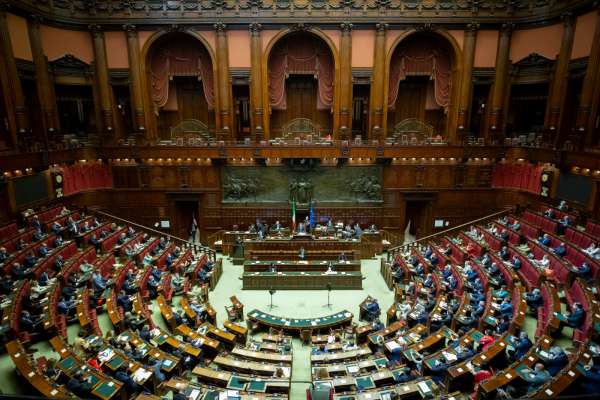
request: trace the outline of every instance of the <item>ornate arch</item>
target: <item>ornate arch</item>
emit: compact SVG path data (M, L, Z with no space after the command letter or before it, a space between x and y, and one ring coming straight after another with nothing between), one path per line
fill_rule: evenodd
M321 40L328 46L332 54L334 63L334 89L332 113L333 115L333 122L332 131L337 133L339 121L339 97L340 67L340 59L339 50L331 37L326 34L323 30L315 27L307 27L300 24L296 26L283 29L273 36L263 49L262 58L262 72L263 82L268 82L268 64L271 53L275 45L281 40L290 34L298 32L305 32L312 35ZM268 84L263 86L263 92L262 94L263 102L269 110L264 115L264 124L266 131L270 133L270 119L271 109L269 99Z
M140 64L144 102L144 106L146 119L146 126L150 127L148 134L154 140L157 136L157 122L154 113L148 111L153 109L153 103L149 89L150 81L149 77L150 71L150 56L156 42L160 39L168 35L175 33L179 33L187 35L197 40L209 54L212 66L213 80L213 86L215 110L215 125L218 130L220 128L219 109L219 98L217 76L217 63L215 51L205 37L198 32L190 29L182 30L160 30L153 33L145 42L140 52Z
M461 84L460 80L463 61L463 55L461 47L453 36L446 30L442 29L426 30L411 29L404 32L395 39L388 51L386 55L384 95L385 102L384 113L384 128L387 133L387 113L388 111L387 102L389 91L390 66L394 53L399 45L410 36L420 33L427 33L439 37L447 42L452 51L451 58L451 63L450 96L450 101L447 110L446 136L451 137L456 130L458 111L457 103Z

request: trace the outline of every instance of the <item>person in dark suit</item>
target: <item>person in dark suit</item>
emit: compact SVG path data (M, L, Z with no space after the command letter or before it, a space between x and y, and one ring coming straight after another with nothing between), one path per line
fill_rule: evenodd
M592 272L590 267L588 263L584 261L579 267L575 267L576 273L578 276L587 281L588 280L592 279Z
M527 332L524 331L523 330L515 340L514 352L511 358L513 360L517 360L523 358L525 355L531 348L533 344L529 338Z
M585 321L586 314L585 311L580 303L573 303L572 310L571 312L565 315L566 321L561 321L560 328L559 326L558 332L562 331L562 328L566 325L572 328L578 329L582 326Z
M550 375L555 376L565 367L569 364L569 360L567 355L564 351L560 346L557 345L552 347L549 351L549 356L547 361L545 361L545 365L547 370Z
M528 384L528 392L532 392L538 388L546 382L552 379L552 377L546 369L545 371L544 365L540 363L537 363L532 371L525 373L523 378Z
M77 371L71 378L67 383L66 388L71 392L79 397L88 398L91 393L93 387L92 383L91 376L86 377L84 378L81 371Z
M560 243L558 246L553 249L554 254L555 254L560 257L564 257L566 255L567 251L565 244L566 243Z
M525 298L527 305L531 308L536 310L543 305L543 299L541 295L540 289L536 288L535 288L529 293L525 293Z
M122 290L117 298L117 305L121 307L126 311L131 311L132 309L132 302L128 295Z
M592 394L596 394L600 393L600 366L587 364L584 368L579 370L583 373L582 374L584 379L581 383L581 393Z

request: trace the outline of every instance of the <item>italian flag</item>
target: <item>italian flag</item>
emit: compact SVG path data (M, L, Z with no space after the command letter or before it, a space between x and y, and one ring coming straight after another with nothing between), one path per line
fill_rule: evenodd
M292 231L294 232L296 229L296 203L294 199L292 202L291 216L292 220Z

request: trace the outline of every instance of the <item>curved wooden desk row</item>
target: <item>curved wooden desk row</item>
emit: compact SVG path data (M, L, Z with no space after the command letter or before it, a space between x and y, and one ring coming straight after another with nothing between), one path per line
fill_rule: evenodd
M303 261L299 260L282 260L275 258L271 260L248 260L244 262L244 272L268 272L272 264L273 264L277 271L285 272L308 271L322 272L327 270L330 265L338 272L359 272L361 269L361 264L360 260L354 260L343 262L338 261L337 259L328 261L324 259Z
M310 330L317 331L329 329L339 328L351 323L353 318L353 314L346 310L331 315L318 318L306 319L283 318L276 316L254 309L246 315L250 326L254 324L283 331L298 332L302 330Z
M326 290L329 288L336 290L357 290L362 289L362 276L361 272L339 272L335 273L315 272L303 272L244 272L242 276L243 286L243 290L266 290L270 289L285 290Z

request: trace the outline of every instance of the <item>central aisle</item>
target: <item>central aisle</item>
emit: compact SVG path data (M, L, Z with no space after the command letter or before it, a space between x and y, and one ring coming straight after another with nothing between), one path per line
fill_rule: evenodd
M363 290L332 290L331 295L331 308L323 307L327 302L327 290L278 290L273 297L273 302L276 307L269 311L270 297L267 290L258 290L254 291L242 290L242 282L240 278L244 267L235 265L226 257L223 260L223 273L214 291L210 292L209 297L210 303L217 312L218 325L221 326L226 319L225 305L230 305L229 297L235 294L244 305L244 313L248 312L255 308L276 315L299 318L309 318L318 317L330 314L346 309L354 314L354 322L359 323L358 319L359 311L358 305L368 295L378 299L382 312L382 318L385 318L385 312L390 306L393 300L393 294L387 287L380 273L380 257L361 261L361 266L363 277ZM310 346L303 346L299 339L294 339L293 344L293 357L292 380L290 399L295 400L306 399L305 391L311 381L310 354Z

